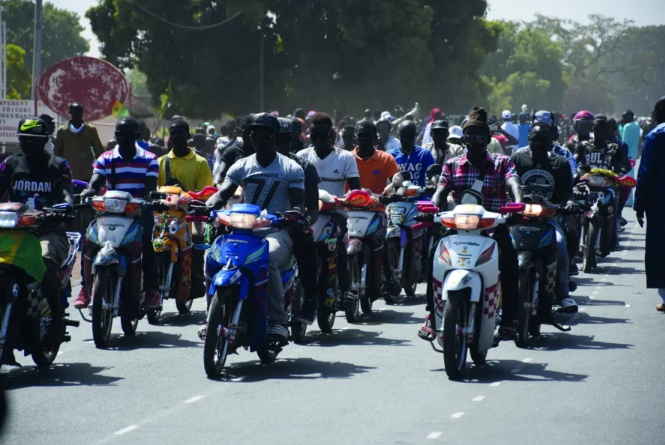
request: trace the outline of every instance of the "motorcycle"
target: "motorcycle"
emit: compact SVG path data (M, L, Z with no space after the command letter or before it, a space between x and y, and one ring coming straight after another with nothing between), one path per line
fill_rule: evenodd
M67 233L69 244L68 256L58 272L61 303L60 313L54 313L42 289L42 280L46 270L42 258L42 253L39 240L35 234L47 224L54 225L74 220L70 205L64 204L37 211L22 203L2 203L0 207L0 294L0 364L19 366L14 360L13 349L22 350L26 356L31 355L33 362L40 367L50 366L54 361L58 353L60 345L71 340L70 336L65 331L57 346L47 347L44 343L45 336L49 334L54 317L62 317L64 327L78 327L80 322L67 319L68 315L65 311L68 305L67 301L71 291L70 281L81 237L79 233Z
M241 347L257 353L263 364L275 361L285 344L270 340L267 334L268 319L267 315L268 242L254 233L254 229L271 228L281 228L302 224L300 217L289 212L277 215L271 215L252 204L234 204L228 210L210 211L210 219L226 227L229 233L216 239L206 261L206 275L212 278L208 293L212 298L208 315L203 357L205 372L211 379L221 376L228 355L234 353ZM284 285L286 311L292 314L297 312L303 303L304 294L297 276L297 263L293 257L290 266L281 274ZM307 324L292 321L290 327L295 341L301 341L305 336ZM195 216L189 218L192 222L197 220Z
M399 282L407 297L414 297L417 284L421 281L422 261L423 249L430 247L424 245L425 224L418 221L418 204L417 199L426 193L426 188L415 186L410 181L411 176L409 172L401 172L393 177L393 189L397 191L387 197L388 205L386 209L386 214L388 218L387 239L388 256L394 275ZM387 304L397 304L398 298L387 292L383 296Z
M436 338L441 350L432 345L435 351L443 354L446 373L451 380L464 378L467 355L469 351L473 362L480 365L485 363L488 350L493 346L497 315L501 293L497 242L482 233L506 223L505 215L524 211L525 204L509 204L501 208L499 213L488 212L483 207L482 193L472 189L464 192L461 203L453 211L440 213L434 219L455 232L440 241L434 255L433 272L434 307L432 316L435 321Z
M585 174L575 188L575 195L577 199L582 201L582 204L586 211L582 218L581 227L581 241L580 245L582 252L583 272L590 273L597 265L597 256L603 258L609 255L616 239L617 229L615 222L615 212L618 210L611 205L613 195L617 198L613 202L618 203L619 195L617 191L620 186L631 188L636 187L636 181L630 176L619 176L609 170L599 169L592 169L589 173Z
M521 224L514 225L511 229L511 233L518 255L518 262L519 272L517 317L518 321L516 343L517 347L527 347L530 337L539 337L541 324L550 324L565 332L571 330L556 323L553 318L553 308L557 278L557 254L556 235L554 226L548 224L548 220L562 214L566 213L565 209L549 203L538 193L533 194L529 192L537 185L523 187L526 206ZM574 291L576 287L575 281L569 281L569 291Z
M317 252L316 258L318 271L317 288L319 307L317 311L317 323L322 332L332 332L337 312L342 304L342 295L339 287L338 272L338 230L340 218L346 219L346 214L342 211L346 203L345 199L333 196L324 190L319 190L319 198L320 202L319 217L312 227L313 235ZM348 322L353 323L359 319L359 300L351 296L352 303L350 308L344 307Z
M161 298L160 309L149 311L147 315L149 324L157 325L160 321L162 304L164 300L175 298L178 312L183 315L190 311L193 303L191 296L192 251L193 247L190 224L186 221L190 205L200 205L217 191L214 187L207 187L199 193L194 192L186 193L180 187L170 186L163 186L158 189L158 193L162 193L167 197L160 201L170 209L164 213L155 213L155 220L153 246L156 253L157 267L157 273Z
M355 190L348 193L345 201L348 218L347 222L349 241L347 248L349 271L350 291L354 297L358 299L363 313L367 314L372 312L372 304L381 297L383 281L383 252L385 236L385 231L379 230L382 224L382 210L375 207L379 204L379 198L363 190Z
M86 318L81 310L81 315L84 320L92 324L93 339L97 348L108 348L114 318L120 316L123 333L130 336L136 333L138 323L147 313L161 311L161 308L146 310L141 307L144 297L141 291L142 279L142 229L138 218L141 211L168 211L170 207L157 201L166 198L165 194L151 191L148 200L134 199L129 193L115 190L93 198L80 206L85 207L90 205L99 212L97 219L91 223L87 230L83 251L85 282L88 294L92 296L92 303L88 309L88 315L92 318Z

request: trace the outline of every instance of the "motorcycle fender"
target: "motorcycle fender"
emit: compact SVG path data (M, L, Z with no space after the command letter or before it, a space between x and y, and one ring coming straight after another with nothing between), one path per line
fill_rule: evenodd
M178 262L179 250L180 250L178 244L174 242L171 242L171 247L170 251L171 255L171 261L172 263L176 263Z
M448 293L452 291L459 291L467 288L471 289L470 301L476 303L480 302L482 285L482 280L480 276L477 272L463 269L454 269L446 277L443 284L443 295L444 299L457 298L456 294L449 295Z
M350 238L349 241L347 248L347 255L351 255L362 254L363 250L363 243L361 239L359 238Z
M400 226L390 225L387 229L386 237L387 239L396 238L400 238L402 232Z
M243 277L242 272L238 269L229 269L231 270L221 269L215 276L212 281L212 284L209 289L209 293L211 296L215 294L218 288L227 287L238 284ZM244 295L241 295L241 299L246 299L247 294L246 290Z
M537 256L537 252L525 251L519 251L518 254L518 266L520 271L525 271L535 266L535 261Z
M101 249L96 255L93 261L92 267L92 271L93 275L97 275L97 270L101 267L106 267L114 265L118 265L118 272L120 277L124 276L126 268L125 258L119 255L115 249L109 250Z

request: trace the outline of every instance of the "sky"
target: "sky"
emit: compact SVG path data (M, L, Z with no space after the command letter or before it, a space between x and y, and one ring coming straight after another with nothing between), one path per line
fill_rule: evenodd
M594 13L613 17L619 20L626 18L634 21L636 26L665 25L665 0L604 0L600 1L566 0L537 1L533 0L488 0L489 6L488 19L494 19L531 21L536 13L552 17L573 19L583 23L588 15ZM89 22L84 16L87 9L96 4L98 0L49 0L57 7L77 12L81 18L81 22L86 28L84 35L90 42L91 49L88 55L99 56L98 43L90 29Z

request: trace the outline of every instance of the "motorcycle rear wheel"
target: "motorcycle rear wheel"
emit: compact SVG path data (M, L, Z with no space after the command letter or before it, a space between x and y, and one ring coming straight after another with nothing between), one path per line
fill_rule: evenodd
M583 261L583 273L590 273L597 263L596 250L596 243L598 235L598 223L593 220L589 220L586 235Z
M183 315L189 313L193 304L193 299L189 299L184 302L176 302L176 307L180 314Z
M108 347L111 333L114 315L111 308L104 309L103 304L104 301L111 304L113 303L116 290L116 281L111 270L101 268L95 278L92 295L93 307L92 312L92 323L93 339L96 347L103 349Z
M529 339L529 329L530 323L535 323L535 321L531 319L531 308L525 308L525 304L531 303L534 299L532 294L533 288L532 270L528 270L519 272L518 287L517 316L518 324L515 341L517 347L522 348L528 347Z
M360 312L362 306L363 312L371 312L371 301L368 301L368 310L366 311L367 306L364 302L360 302L359 290L361 285L361 270L360 261L357 255L351 255L348 257L349 271L349 293L353 293L356 300L352 309L345 311L346 318L348 323L355 323L359 321L361 315Z
M40 344L31 354L31 357L34 363L39 367L47 367L51 366L57 357L60 345L52 348L46 348Z
M449 298L446 303L444 311L443 334L443 354L445 370L450 380L459 380L463 378L466 370L466 359L468 347L463 329L467 327L468 323L468 314L467 301L464 295L459 295L459 298L451 299L450 294L454 292L449 292Z
M210 307L207 326L208 328L204 345L204 368L207 375L210 379L215 379L221 376L228 354L229 343L228 338L220 337L221 328L225 328L231 324L233 311L229 310L231 303L237 300L230 289L224 289L213 297Z
M391 239L388 244L388 261L390 262L390 266L394 272L398 272L399 260L399 241ZM387 291L383 295L385 303L389 305L393 305L400 301L399 295L396 296ZM404 274L404 271L401 272Z
M325 302L321 301L317 312L317 322L319 327L322 332L327 333L331 332L334 326L336 318L336 311L328 307Z

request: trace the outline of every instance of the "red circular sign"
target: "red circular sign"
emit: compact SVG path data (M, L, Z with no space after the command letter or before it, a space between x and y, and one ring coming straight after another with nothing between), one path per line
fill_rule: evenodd
M84 121L93 121L102 119L112 114L112 108L117 100L124 104L129 94L129 86L122 72L110 63L96 58L84 56L79 56L60 61L49 67L40 79L38 87L40 98L47 107L64 117L69 116L69 105L73 102L79 102L84 108Z

